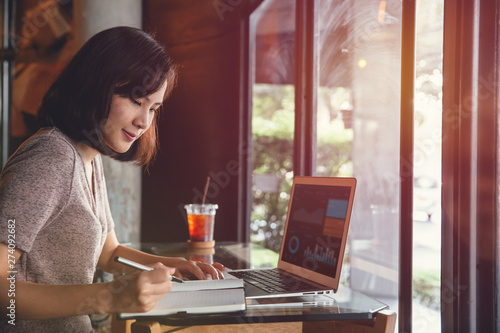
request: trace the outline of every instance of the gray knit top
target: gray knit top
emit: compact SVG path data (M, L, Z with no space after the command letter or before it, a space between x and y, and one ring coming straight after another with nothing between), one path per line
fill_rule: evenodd
M101 158L98 154L93 161L94 195L86 175L83 158L70 139L56 128L46 128L41 130L25 142L11 157L0 175L0 242L15 244L16 250L23 251L13 270L16 280L44 284L91 284L95 268L108 232L112 230L114 226L109 207ZM0 331L27 332L93 332L88 315L47 320L35 320L31 321L15 320L15 326L2 321ZM77 311L83 311L88 304L79 304Z

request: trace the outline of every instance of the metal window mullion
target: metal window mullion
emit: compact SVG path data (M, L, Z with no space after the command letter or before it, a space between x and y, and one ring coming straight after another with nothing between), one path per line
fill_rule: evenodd
M400 241L399 264L399 332L412 332L412 291L413 273L412 269L413 251L413 156L414 134L414 104L415 57L416 5L415 0L404 0L402 8L402 39L401 62L401 112L400 157L400 188L401 192L400 203ZM407 165L411 165L411 169L409 171Z
M498 321L498 301L499 295L497 267L498 259L498 204L497 173L499 149L498 139L499 85L500 80L499 69L499 55L500 47L499 36L500 4L496 1L483 1L478 4L478 25L477 80L477 165L476 196L475 200L476 206L474 223L471 227L475 229L476 238L475 255L475 286L474 290L476 300L474 318L476 332L498 332L500 328Z
M295 62L295 120L294 143L294 175L314 175L316 171L316 118L317 96L318 72L318 24L317 15L318 1L297 0L296 5Z
M473 278L471 271L473 264L471 252L473 247L472 243L473 198L475 179L473 175L475 169L473 165L475 134L477 106L474 100L477 90L475 83L475 54L477 50L474 41L477 35L476 28L476 12L475 1L460 1L445 1L444 14L443 86L442 199L442 225L441 284L441 324L443 332L472 332L475 319L473 312L474 303Z

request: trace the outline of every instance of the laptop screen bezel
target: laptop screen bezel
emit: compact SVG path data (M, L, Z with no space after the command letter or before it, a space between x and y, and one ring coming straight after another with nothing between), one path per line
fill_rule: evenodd
M354 196L356 185L356 178L350 177L326 177L304 176L295 176L293 181L288 208L285 226L281 246L278 264L278 268L331 288L335 291L338 289L340 278L340 274L342 266L346 243L351 217L354 200ZM335 277L327 276L293 264L283 260L283 251L285 247L285 241L288 229L295 188L299 184L329 186L342 186L351 188L344 227L341 241L340 250L337 267L336 268Z

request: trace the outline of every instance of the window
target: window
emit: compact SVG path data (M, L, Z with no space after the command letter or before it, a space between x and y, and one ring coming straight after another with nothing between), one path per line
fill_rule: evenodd
M294 38L287 37L287 45L295 44L294 65L276 66L276 62L251 62L256 73L263 69L279 71L286 67L292 81L283 81L270 87L268 82L253 81L253 112L262 115L262 106L275 96L273 109L275 116L286 109L286 139L272 157L283 178L275 183L263 178L262 184L273 185L277 197L286 201L288 185L293 174L307 174L323 176L355 176L358 184L346 258L343 270L345 284L388 303L398 314L399 330L434 332L500 331L498 299L499 249L498 223L499 217L499 121L500 3L475 1L466 2L377 0L356 1L298 0L287 4L295 4ZM263 239L270 234L260 228L273 222L261 214L259 223L252 219L254 233ZM263 1L257 10L270 10L272 1ZM253 128L254 135L264 128L254 119ZM259 165L260 170L270 169L269 161ZM290 12L286 18L275 16L276 20L293 20ZM254 200L254 209L262 208L261 202ZM271 216L283 220L284 212ZM292 151L293 157L277 154Z
M252 241L278 252L285 218L291 181L294 174L326 176L355 176L358 182L346 259L342 270L343 282L353 288L386 301L393 309L397 309L398 284L399 164L400 109L401 5L399 1L378 1L350 2L325 0L288 2L267 0L263 2L250 16L251 55L252 93L252 112L253 166L251 232Z

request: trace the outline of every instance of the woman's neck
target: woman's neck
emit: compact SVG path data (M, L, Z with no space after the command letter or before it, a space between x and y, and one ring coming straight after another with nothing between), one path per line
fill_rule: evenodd
M85 144L80 142L76 142L75 145L76 147L79 151L84 161L85 165L91 165L93 159L97 156L98 152L97 150Z

